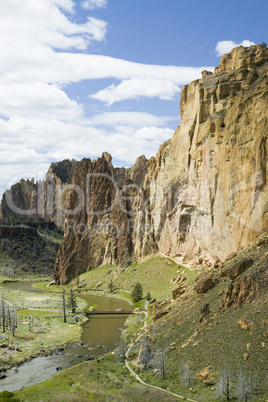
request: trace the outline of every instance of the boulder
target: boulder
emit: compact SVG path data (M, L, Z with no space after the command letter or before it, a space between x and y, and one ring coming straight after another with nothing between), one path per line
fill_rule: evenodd
M161 318L169 313L170 313L171 309L167 309L169 310L163 310L159 311L154 315L153 320L154 322Z
M254 262L252 258L244 258L236 263L230 268L221 271L220 275L224 277L228 277L233 280L235 279L249 268L253 263Z
M149 310L150 314L154 314L159 311L161 310L171 303L171 301L170 300L167 300L163 301L155 302L151 307L150 305Z
M212 379L207 379L203 381L203 384L206 386L212 386L216 384L216 382Z
M214 283L211 276L205 276L197 282L194 287L194 289L198 294L203 293L205 293L210 289L214 287Z
M198 374L198 378L201 380L205 380L209 377L210 373L209 369L208 368L207 366L206 368L205 368L199 373Z
M255 326L254 322L243 318L239 318L241 319L238 322L238 323L241 327L242 329L246 330L250 330L255 327Z
M208 315L210 311L209 308L209 304L205 304L201 309L200 316L200 324L204 319L207 315Z
M163 263L171 267L173 267L173 264L166 258L162 258Z
M185 289L181 287L180 287L176 288L176 289L172 291L172 296L173 300L177 299L178 297L179 296L183 294L184 292L185 294Z

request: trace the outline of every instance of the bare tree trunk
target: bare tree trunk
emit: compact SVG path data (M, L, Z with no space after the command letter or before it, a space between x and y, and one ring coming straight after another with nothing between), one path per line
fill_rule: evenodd
M65 291L63 291L63 315L64 321L66 324L66 310L65 295Z

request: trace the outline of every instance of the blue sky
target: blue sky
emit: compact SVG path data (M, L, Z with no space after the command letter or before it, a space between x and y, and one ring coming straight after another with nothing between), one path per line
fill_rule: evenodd
M67 158L98 157L104 151L110 152L116 165L130 166L141 153L149 157L156 154L159 145L169 138L180 122L179 109L179 99L182 86L201 76L201 70L205 68L212 70L220 63L220 55L228 52L236 45L267 42L267 25L268 3L262 0L250 1L233 0L220 1L141 0L0 0L0 45L1 49L0 82L0 193L21 177L43 178L50 163Z

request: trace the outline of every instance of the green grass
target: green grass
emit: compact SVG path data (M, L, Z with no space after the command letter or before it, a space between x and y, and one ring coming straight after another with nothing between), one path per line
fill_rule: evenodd
M23 310L19 310L18 313L19 316L28 317L44 317L55 317L62 315L58 310L53 311L41 310L36 310L27 309Z
M2 336L1 345L7 344L11 346L11 350L7 348L1 348L0 356L2 366L7 368L23 362L30 356L36 356L48 353L54 350L59 346L65 346L70 343L78 342L81 338L82 330L80 323L71 323L69 318L67 323L63 323L63 317L50 316L49 314L37 311L29 311L29 315L19 315L18 322L18 326L13 337L8 329ZM31 330L29 324L29 317L34 317L30 319L31 326Z
M39 236L48 242L50 242L57 245L61 245L63 238L63 237L62 233L53 231L51 230L46 230L40 227L39 226L38 231Z
M131 292L135 283L140 282L143 288L143 293L150 292L152 298L156 298L158 300L163 300L171 296L171 293L177 286L171 283L171 280L178 277L179 273L183 272L187 277L185 284L191 283L198 270L191 270L181 266L179 269L177 263L170 259L167 259L171 262L172 266L170 266L164 263L162 257L155 257L138 264L132 264L129 268L123 269L118 266L103 266L87 272L81 275L71 282L70 286L77 286L77 284L83 285L87 288L98 288L109 292L108 284L112 280L117 289L117 293L121 296L123 295L129 300L131 300L129 295L125 293L124 294L120 291Z
M0 288L1 294L5 300L17 306L17 308L22 308L18 312L18 326L13 337L10 330L7 329L5 333L1 333L1 337L0 346L8 344L12 346L11 350L7 348L0 348L0 356L1 362L6 368L22 362L26 360L29 355L35 356L49 352L59 346L63 346L81 340L82 330L81 324L87 319L81 315L77 316L78 322L76 323L72 313L70 316L67 309L67 323L63 323L62 300L62 295L51 293L41 293L10 289ZM84 300L77 298L78 309L82 310L88 306Z
M160 391L149 388L137 383L130 374L123 364L119 364L114 355L109 355L101 359L89 362L84 362L57 374L50 379L42 383L29 387L24 390L15 393L15 396L22 401L51 401L55 402L68 401L75 401L80 402L93 400L96 401L116 401L124 402L131 401L135 402L150 401L175 401L178 399Z

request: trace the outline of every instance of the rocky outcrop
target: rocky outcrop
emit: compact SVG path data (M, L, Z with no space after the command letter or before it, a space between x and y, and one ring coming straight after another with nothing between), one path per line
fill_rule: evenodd
M210 275L206 275L195 284L194 289L195 290L197 294L205 293L210 289L214 287L214 283L212 278Z
M228 277L233 280L235 279L253 265L253 261L254 262L252 258L243 258L243 259L237 262L230 268L224 269L226 270L221 271L220 275L224 277Z
M244 304L253 300L256 296L258 290L259 284L250 272L249 274L243 277L238 278L225 289L222 300L221 308L228 308L232 306L232 305L236 306L240 306Z
M159 250L164 254L179 258L185 262L201 257L208 263L217 260L224 260L232 252L236 252L251 242L267 229L268 206L267 201L267 151L268 93L267 88L268 48L258 45L247 48L237 47L228 55L222 57L221 63L215 70L215 74L203 74L203 78L194 81L181 90L181 125L174 134L172 139L161 146L156 157L149 160L148 167L148 174L145 180L146 193L150 202L147 210L143 211L146 220L150 218L153 236L144 240L144 245L154 240Z
M63 161L51 164L46 175L46 179L35 182L34 179L30 180L22 180L14 185L3 194L1 205L1 215L4 220L10 218L21 219L25 219L41 217L47 220L50 220L56 223L58 227L62 228L68 202L71 180L75 168L77 163L75 160L63 160Z
M111 163L112 159L109 154L105 153L101 157L95 160L85 159L78 163L72 178L72 184L74 188L70 195L68 207L69 212L66 216L65 225L65 236L57 257L55 268L55 277L56 283L66 283L81 273L101 265L119 264L123 266L129 265L133 256L137 235L134 227L136 214L140 207L140 192L147 169L145 156L139 157L133 167L129 169L115 169Z

